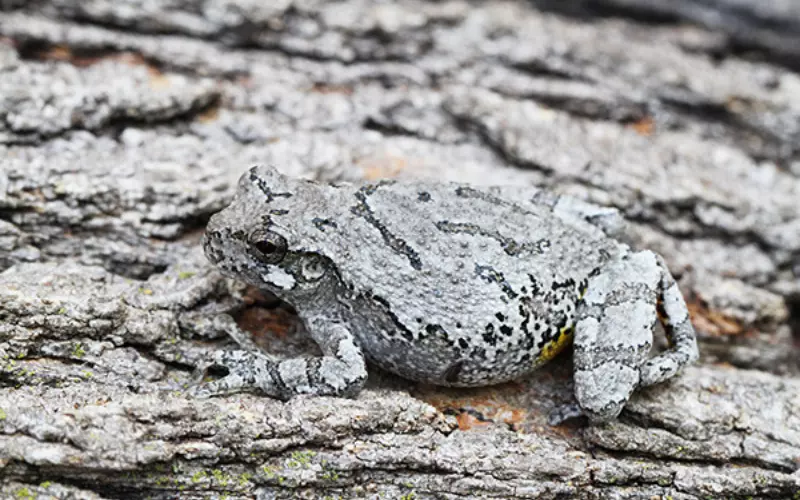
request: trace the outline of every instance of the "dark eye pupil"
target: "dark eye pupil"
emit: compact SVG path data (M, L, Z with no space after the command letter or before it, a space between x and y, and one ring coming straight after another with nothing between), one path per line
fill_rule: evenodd
M278 251L278 246L273 243L269 241L263 241L256 244L257 249L264 254L270 254L274 253Z
M281 261L285 256L287 249L287 242L281 235L271 232L262 232L251 235L250 240L252 247L253 257L267 264L275 264Z

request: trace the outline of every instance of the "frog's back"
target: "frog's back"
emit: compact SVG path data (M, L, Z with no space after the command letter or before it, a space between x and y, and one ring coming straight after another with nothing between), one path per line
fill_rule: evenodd
M366 350L403 375L432 382L459 385L478 385L514 378L551 355L547 349L562 346L574 319L575 308L590 276L616 250L613 242L564 224L545 207L533 204L523 207L487 191L462 185L383 182L363 186L331 189L337 198L337 236L327 239L325 252L335 261L346 287L382 306L396 326L390 339L364 338ZM415 365L406 371L402 365L414 360Z
M531 204L524 206L504 199L488 190L457 184L405 183L385 181L360 187L350 186L340 192L338 217L341 221L338 238L329 240L328 252L335 253L345 250L348 257L338 262L347 279L360 289L368 289L377 285L376 276L394 281L394 290L403 295L415 290L442 293L448 291L461 297L485 290L490 296L503 296L496 288L477 285L487 281L485 277L491 268L505 276L509 284L521 287L533 277L539 280L557 281L590 274L614 250L614 243L593 233L579 231L561 221L546 206Z

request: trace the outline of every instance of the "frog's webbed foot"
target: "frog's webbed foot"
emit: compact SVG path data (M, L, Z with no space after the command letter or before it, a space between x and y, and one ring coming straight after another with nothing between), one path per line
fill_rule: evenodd
M600 274L590 279L587 293L579 309L576 325L574 357L576 397L582 409L594 423L614 419L621 411L635 388L663 381L672 376L682 367L698 358L694 331L689 321L687 308L675 283L661 258L649 251L628 254L607 264ZM666 317L664 323L672 344L670 349L648 361L660 304Z
M228 394L246 391L259 390L267 395L281 399L287 399L300 394L343 396L353 396L360 391L367 377L367 372L363 354L349 331L341 324L319 321L312 326L319 332L314 338L325 338L320 344L324 357L279 359L257 350L243 350L221 351L215 353L212 366L224 367L229 373L220 379L200 383L191 389L192 394L199 397Z

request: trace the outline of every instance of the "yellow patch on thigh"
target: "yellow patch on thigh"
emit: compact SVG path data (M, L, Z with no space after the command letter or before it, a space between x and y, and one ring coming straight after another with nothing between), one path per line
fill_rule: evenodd
M574 326L568 326L562 328L558 336L543 346L542 350L534 364L539 366L551 360L573 341L574 333Z

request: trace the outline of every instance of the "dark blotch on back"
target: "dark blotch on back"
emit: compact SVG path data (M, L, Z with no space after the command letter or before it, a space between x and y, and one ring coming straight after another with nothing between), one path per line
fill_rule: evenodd
M492 346L496 345L497 338L495 333L494 324L488 323L485 328L485 332L482 336L483 340L488 344Z
M266 202L271 202L277 197L285 197L287 198L292 197L292 194L287 192L274 192L266 182L261 178L257 174L254 168L250 170L249 177L250 181L256 185L262 192L266 197Z
M368 223L378 230L383 239L385 244L390 247L393 251L407 258L411 267L417 270L422 270L422 263L418 253L404 240L393 234L375 215L367 200L368 196L375 193L380 186L392 184L390 181L382 181L377 184L366 185L359 189L355 194L358 203L350 208L351 212L358 217L362 218Z
M515 299L519 296L511 287L509 283L506 280L503 274L490 266L475 264L475 273L487 282L497 284L506 296L510 299Z
M389 316L394 324L398 327L400 335L409 342L413 341L414 337L413 333L402 324L399 319L391 309L389 302L382 297L376 295L372 295L372 300L382 305L384 309L383 312ZM387 333L388 336L393 337L397 332L388 328Z
M427 334L432 336L438 334L443 337L447 336L446 330L438 324L429 324L425 326L425 330Z

